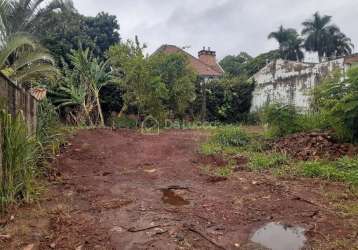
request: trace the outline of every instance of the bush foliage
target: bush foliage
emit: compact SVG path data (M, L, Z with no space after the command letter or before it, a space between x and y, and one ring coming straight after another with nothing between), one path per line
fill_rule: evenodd
M354 142L358 142L358 68L353 68L348 71L347 76L342 82L342 72L337 72L326 79L315 89L314 94L315 106L320 112L324 113L330 126L334 129L336 133L341 139Z
M283 105L276 103L268 105L264 108L262 115L263 122L268 124L270 129L269 132L271 136L283 136L301 131L301 125L299 121L299 115L294 106L290 105Z

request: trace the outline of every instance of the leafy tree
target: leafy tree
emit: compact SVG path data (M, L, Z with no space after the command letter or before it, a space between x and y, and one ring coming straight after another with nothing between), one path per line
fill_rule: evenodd
M84 21L84 17L79 14L75 12L70 12L67 11L63 12L54 12L48 13L42 17L39 21L39 23L34 30L33 33L36 33L39 39L44 46L49 49L56 58L59 63L62 57L65 59L66 63L70 63L70 59L68 57L72 50L78 50L80 46L93 49L95 45L94 41L90 38L87 31L87 27Z
M275 50L265 53L261 54L248 62L246 66L246 69L248 76L252 76L258 72L265 66L266 66L268 62L278 59L280 56L279 51Z
M279 48L281 59L302 61L303 57L304 59L304 53L301 51L303 39L300 38L299 35L295 29L285 29L281 24L278 31L270 33L268 37L270 39L275 39L279 44Z
M95 17L85 17L85 23L87 27L88 32L88 36L94 41L95 45L94 49L94 53L96 56L103 57L105 53L111 46L120 42L120 37L118 32L119 28L120 28L115 15L110 15L107 13L101 12Z
M197 77L193 70L190 68L187 56L183 54L179 53L169 55L162 53L150 57L150 62L153 70L153 74L159 76L164 83L169 92L169 98L165 102L167 109L173 112L174 117L179 117L177 118L183 119L185 114L187 111L190 104L194 101L195 97L195 84Z
M41 41L56 57L60 61L60 57L64 57L67 63L71 62L67 56L73 50L78 50L81 46L90 49L97 58L104 59L105 52L109 49L109 47L119 42L120 38L118 32L119 26L115 16L109 15L105 13L100 13L95 17L87 17L73 11L63 11L59 12L49 12L40 18L39 23L33 33L36 33L39 37Z
M123 102L124 104L120 113L120 116L132 106L136 107L138 115L151 115L158 119L163 120L165 113L165 107L164 102L168 97L168 90L165 84L158 75L154 75L152 67L148 59L144 57L143 52L145 46L140 44L136 37L135 41L128 40L127 42L115 45L110 48L107 55L111 64L115 69L117 74L121 76L120 85L123 91Z
M246 67L247 63L253 59L250 55L245 52L241 52L239 55L235 56L231 55L227 56L220 61L220 64L222 68L223 68L225 72L233 76L236 76L243 75L247 74L247 70Z
M232 76L244 76L251 77L264 67L268 62L280 58L279 50L274 50L269 52L261 54L254 58L253 58L245 52L241 52L238 56L228 56L221 60L220 64L223 68L225 72Z
M325 15L321 16L317 11L313 16L313 18L303 22L304 30L303 28L302 34L306 37L304 46L307 51L317 52L321 62L324 55L328 57L334 55L344 55L351 54L353 46L350 39L345 36L336 25L331 24L332 17Z

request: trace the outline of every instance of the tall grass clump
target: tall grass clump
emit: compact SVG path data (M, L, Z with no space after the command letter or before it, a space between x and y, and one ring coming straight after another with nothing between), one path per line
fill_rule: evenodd
M24 200L28 203L35 191L34 180L36 176L36 166L38 154L38 145L35 137L29 135L25 121L22 113L17 114L17 116L13 117L5 111L3 109L0 113L2 147L2 159L0 191L1 201L1 207L2 211L9 203L14 203L19 200Z
M61 124L60 119L55 107L46 99L39 103L38 107L37 126L36 133L37 139L41 148L41 161L49 160L52 156L57 154L60 150L60 146L64 143L64 138L63 134L65 133L64 128Z
M246 133L239 127L235 126L226 126L222 128L219 128L217 132L214 134L213 141L214 142L221 145L221 146L232 147L240 147L248 145L250 142L250 136Z
M322 131L326 130L330 128L328 121L325 114L321 112L307 112L309 113L300 114L299 119L299 123L301 127L301 130L307 132L313 131L315 130Z

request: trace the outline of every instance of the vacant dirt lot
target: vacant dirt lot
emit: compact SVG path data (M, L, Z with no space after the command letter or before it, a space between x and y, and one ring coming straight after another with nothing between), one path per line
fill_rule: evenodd
M65 148L54 164L59 174L55 181L49 184L46 197L36 204L18 209L14 214L10 214L1 221L0 249L165 249L264 249L249 242L250 238L257 229L269 222L280 222L286 225L302 226L306 231L309 246L314 246L318 249L353 249L357 244L357 218L340 212L335 205L342 201L357 202L357 198L344 185L328 183L316 180L279 180L271 175L248 172L237 172L228 179L209 177L203 169L203 164L197 152L199 143L208 136L204 133L196 131L169 131L158 135L142 135L132 131L92 130L84 130L75 135L69 146Z

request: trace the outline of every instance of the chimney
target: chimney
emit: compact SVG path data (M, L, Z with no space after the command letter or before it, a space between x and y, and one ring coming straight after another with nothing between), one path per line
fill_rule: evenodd
M213 66L217 65L216 58L216 53L215 51L211 51L211 49L209 46L207 50L204 46L203 49L204 50L199 51L198 54L199 60L205 63L206 64Z

